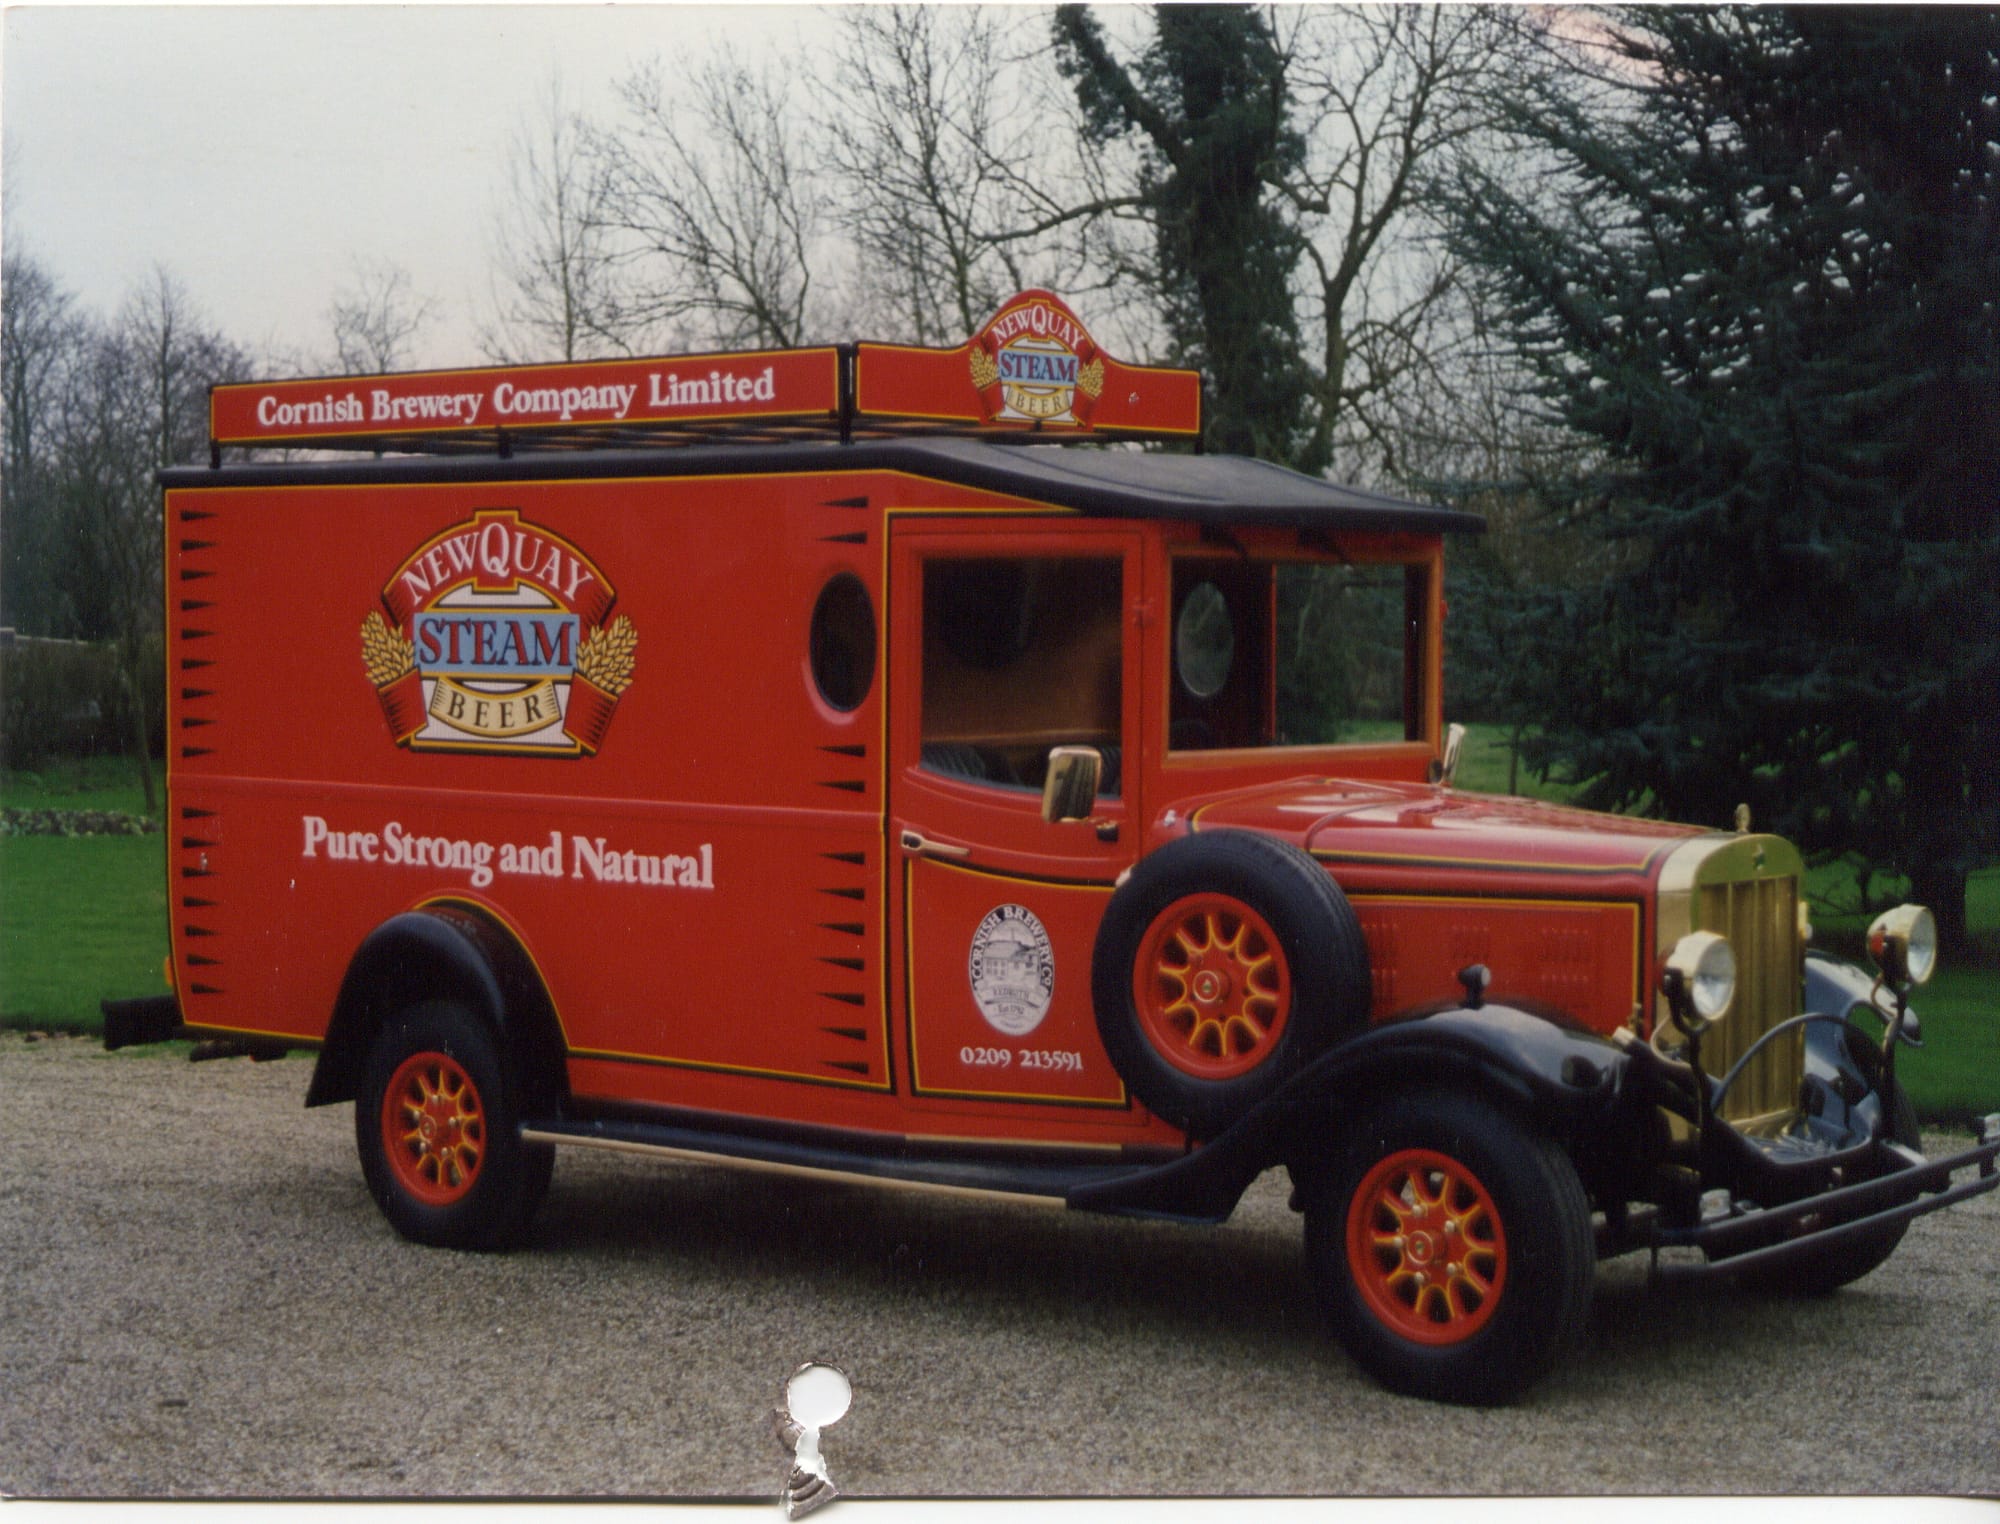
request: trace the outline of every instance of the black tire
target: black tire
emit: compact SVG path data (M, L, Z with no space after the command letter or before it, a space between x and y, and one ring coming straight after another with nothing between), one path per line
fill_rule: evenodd
M1509 1401L1545 1372L1586 1326L1594 1282L1595 1250L1589 1204L1573 1163L1553 1141L1476 1098L1452 1092L1419 1092L1382 1103L1349 1130L1337 1167L1318 1176L1307 1197L1305 1232L1310 1277L1335 1334L1355 1362L1393 1391L1451 1403L1488 1406ZM1390 1203L1436 1201L1407 1216Z
M357 1146L367 1186L390 1223L407 1239L435 1246L478 1249L504 1248L520 1240L550 1181L554 1149L520 1140L519 1085L510 1083L506 1055L486 1026L461 1005L428 1001L392 1016L371 1045L356 1106Z
M1742 1272L1738 1285L1764 1295L1806 1298L1826 1296L1880 1267L1897 1250L1908 1228L1907 1219L1828 1248L1807 1261ZM1889 1099L1890 1133L1895 1142L1914 1148L1922 1147L1918 1120L1905 1092L1891 1079Z
M1178 838L1140 862L1106 908L1093 953L1093 1004L1104 1049L1134 1096L1151 1111L1199 1139L1211 1139L1271 1092L1302 1064L1366 1020L1373 992L1366 947L1354 910L1327 872L1300 848L1250 832L1224 831ZM1197 972L1186 941L1172 939L1169 924L1185 905L1188 925L1205 925L1220 971ZM1194 978L1212 981L1223 990L1207 1007L1196 1001ZM1139 964L1151 954L1152 977L1142 983ZM1178 957L1187 964L1176 973L1167 967Z

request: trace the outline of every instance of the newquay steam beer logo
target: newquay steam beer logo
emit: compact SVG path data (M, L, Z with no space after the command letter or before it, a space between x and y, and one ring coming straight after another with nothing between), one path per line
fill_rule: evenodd
M609 617L616 594L599 569L568 541L508 509L490 509L433 537L401 564L382 591L383 612L370 610L361 628L363 661L397 744L417 750L459 750L569 756L596 752L635 670L636 630L626 614Z
M1045 293L1032 293L1009 304L973 339L969 353L970 370L988 419L1089 426L1104 385L1105 367L1094 340L1062 303Z

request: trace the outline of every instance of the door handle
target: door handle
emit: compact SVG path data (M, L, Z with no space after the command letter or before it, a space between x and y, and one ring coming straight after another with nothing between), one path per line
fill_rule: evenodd
M917 855L949 859L962 859L970 856L972 848L929 840L916 830L905 828L900 833L900 845L907 852Z

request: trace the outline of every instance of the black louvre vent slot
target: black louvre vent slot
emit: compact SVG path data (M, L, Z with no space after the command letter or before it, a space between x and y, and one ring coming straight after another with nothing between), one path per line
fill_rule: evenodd
M214 748L190 747L182 747L181 752L182 758L190 758L213 754Z
M865 792L867 786L865 780L820 780L822 786L844 791L856 793Z
M193 837L183 837L181 843L182 849L198 849L212 847L217 845L216 841L200 839Z
M820 1029L824 1032L854 1041L865 1041L868 1033L863 1028L827 1026Z
M822 929L857 937L865 935L867 930L862 923L819 923Z
M212 876L211 870L195 867L182 867L181 876L189 878L196 878Z
M861 852L833 852L820 854L826 859L858 866L866 866L866 854Z
M215 607L214 601L188 598L180 600L180 611L189 612Z
M211 511L185 508L179 511L179 516L182 522L194 522L209 519L216 515Z
M822 888L821 892L834 896L857 901L866 900L866 890L861 888Z
M857 958L834 957L822 956L819 960L825 963L857 972L865 971L866 965L864 960Z
M213 908L218 902L191 896L184 896L182 902L183 908Z
M203 659L183 658L180 663L182 670L190 670L204 668L215 664L212 659Z
M191 568L185 567L179 571L179 578L184 581L197 580L213 576L214 572L208 569Z
M225 993L221 988L206 985L199 983L195 983L190 986L191 993L198 995L219 995Z
M827 506L849 508L865 508L869 506L869 499L866 495L831 500L827 500L823 505Z
M206 966L211 967L220 966L220 960L200 955L190 953L185 956L185 961L191 966Z
M180 543L180 549L184 552L203 550L213 547L216 543L212 541L189 539L183 539Z
M213 632L207 629L185 628L180 633L180 638L184 640L194 640L209 637Z
M193 925L185 925L182 929L185 936L193 938L200 938L209 937L219 934L212 929Z
M852 532L821 537L822 543L836 543L864 545L868 542L868 536L866 532Z
M213 696L215 690L206 690L194 688L182 688L180 696L183 701L191 701Z
M866 1075L869 1071L869 1067L866 1063L849 1061L839 1061L821 1060L828 1067L860 1075Z
M857 758L865 757L867 753L866 745L856 744L851 745L843 744L821 746L821 750L828 753Z
M181 728L197 728L215 723L213 718L205 717L185 716L180 719Z
M866 999L865 995L853 993L821 991L820 994L825 998L858 1007L864 1005Z
M218 812L201 808L184 806L181 810L181 817L185 820L212 818Z

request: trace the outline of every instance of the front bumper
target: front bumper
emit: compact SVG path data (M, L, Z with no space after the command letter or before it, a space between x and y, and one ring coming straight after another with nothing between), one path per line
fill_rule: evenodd
M1725 1277L1813 1259L1828 1250L2000 1187L2000 1112L1983 1118L1973 1147L1931 1160L1892 1144L1875 1144L1887 1168L1871 1178L1770 1207L1733 1199L1704 1211L1698 1223L1685 1227L1654 1226L1650 1236L1655 1253L1653 1274L1662 1281ZM1658 1261L1658 1250L1679 1247L1700 1249L1706 1262ZM1968 1169L1977 1171L1968 1179L1953 1178Z

